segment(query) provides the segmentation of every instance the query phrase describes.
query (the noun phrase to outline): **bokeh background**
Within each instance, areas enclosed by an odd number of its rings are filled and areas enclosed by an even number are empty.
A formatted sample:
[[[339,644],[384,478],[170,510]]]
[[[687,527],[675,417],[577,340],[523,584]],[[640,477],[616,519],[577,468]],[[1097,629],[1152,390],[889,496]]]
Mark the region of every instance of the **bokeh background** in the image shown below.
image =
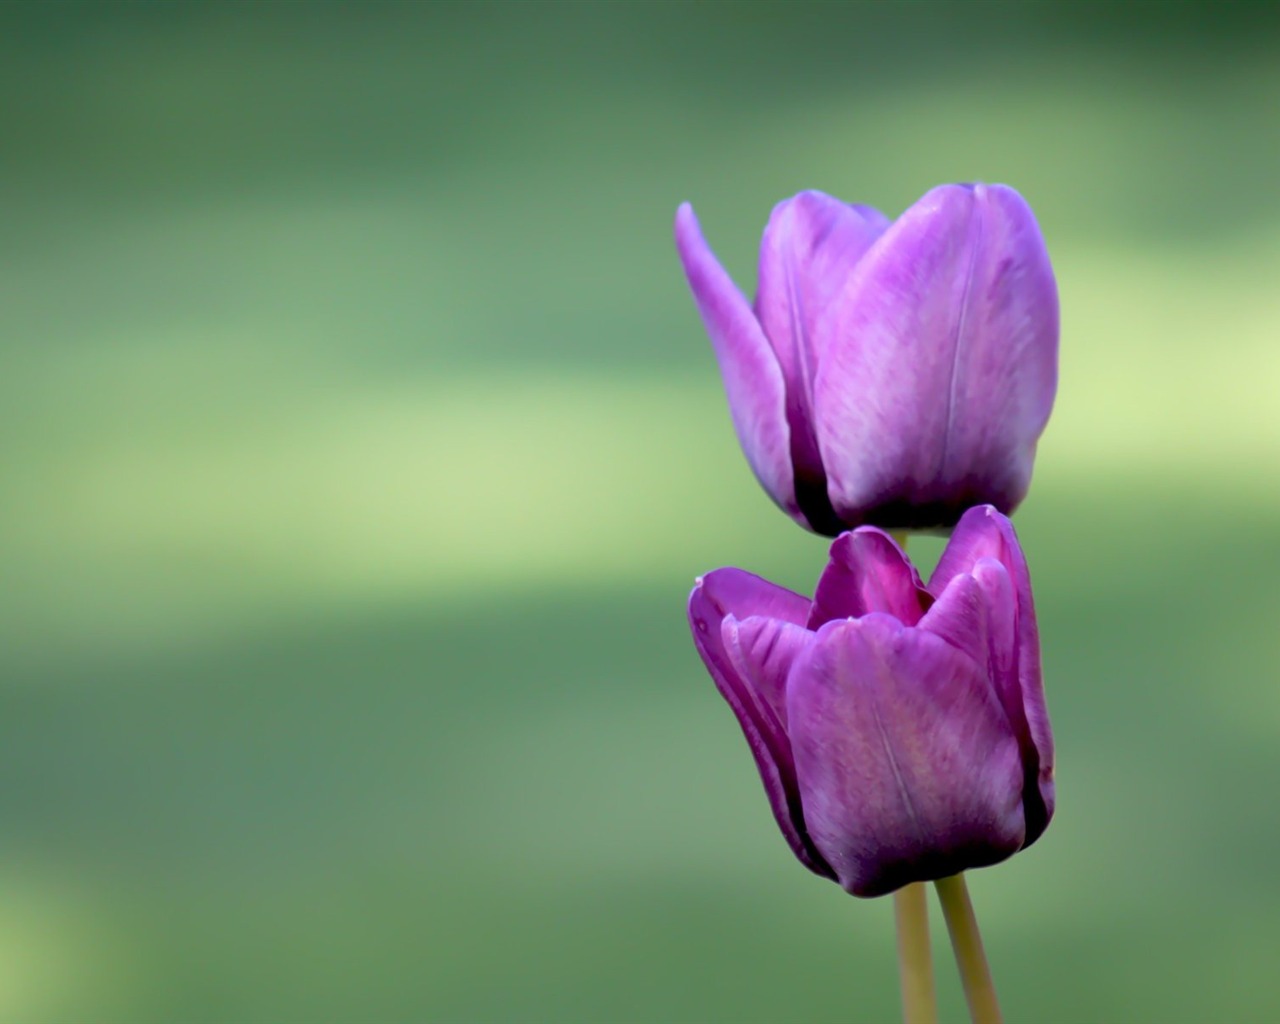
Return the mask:
[[[1280,67],[1275,6],[1238,5],[651,3],[6,5],[0,14],[0,1019],[11,1021],[890,1021],[897,1013],[890,903],[855,901],[798,868],[775,831],[741,737],[691,650],[682,610],[694,574],[731,562],[808,590],[826,551],[767,503],[735,446],[712,358],[673,253],[669,226],[678,201],[692,199],[720,256],[750,291],[759,233],[774,201],[809,186],[897,213],[936,182],[981,179],[1015,184],[1036,208],[1060,277],[1063,329],[1061,393],[1018,524],[1035,574],[1059,756],[1060,813],[1036,848],[970,879],[1011,1021],[1269,1021],[1280,1003],[1280,629]],[[964,1017],[939,931],[945,1016]]]

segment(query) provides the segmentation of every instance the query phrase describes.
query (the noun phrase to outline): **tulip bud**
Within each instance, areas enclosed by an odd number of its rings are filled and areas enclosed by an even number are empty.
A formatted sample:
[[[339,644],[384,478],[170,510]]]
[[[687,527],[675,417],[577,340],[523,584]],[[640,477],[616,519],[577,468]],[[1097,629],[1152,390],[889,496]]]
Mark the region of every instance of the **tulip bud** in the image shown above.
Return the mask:
[[[804,192],[776,206],[763,235],[755,306],[749,304],[711,252],[688,203],[677,212],[675,231],[680,258],[718,359],[736,432],[753,471],[773,500],[806,528],[829,535],[866,523],[890,529],[947,530],[971,506],[988,503],[1009,514],[1028,492],[1036,445],[1052,409],[1057,377],[1058,307],[1055,281],[1039,228],[1027,203],[1007,185],[940,185],[892,222],[870,207],[849,205],[818,192]]]

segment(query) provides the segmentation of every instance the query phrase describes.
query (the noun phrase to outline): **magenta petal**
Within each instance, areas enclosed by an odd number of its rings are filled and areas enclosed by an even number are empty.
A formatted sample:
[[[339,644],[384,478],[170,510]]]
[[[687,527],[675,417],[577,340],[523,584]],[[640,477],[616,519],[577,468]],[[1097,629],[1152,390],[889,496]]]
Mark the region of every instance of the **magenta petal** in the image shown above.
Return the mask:
[[[1022,647],[1019,641],[1020,621],[1017,610],[1018,600],[1012,579],[1003,565],[992,559],[981,559],[975,566],[972,577],[982,590],[988,613],[987,617],[991,679],[1021,748],[1024,768],[1024,810],[1027,832],[1024,845],[1030,845],[1042,834],[1053,814],[1055,800],[1052,755],[1052,739],[1039,669],[1038,646],[1035,659],[1036,668],[1031,685],[1024,689],[1019,663]],[[1038,701],[1039,719],[1033,723],[1029,716]]]
[[[1030,739],[1023,706],[1023,697],[1018,675],[1017,618],[1017,599],[1009,573],[1001,563],[991,558],[982,558],[973,568],[972,574],[964,573],[952,578],[941,595],[919,623],[919,628],[938,636],[985,667],[995,693],[1005,711],[1011,728],[1020,739]]]
[[[805,525],[796,503],[794,478],[790,458],[790,434],[786,419],[783,374],[752,309],[707,245],[691,206],[685,202],[678,210],[675,225],[676,243],[692,293],[710,337],[719,364],[735,429],[741,446],[759,482],[778,505]]]
[[[689,599],[689,619],[696,647],[717,688],[735,714],[755,760],[776,822],[797,858],[817,874],[835,877],[806,834],[794,762],[784,725],[781,691],[785,681],[780,660],[771,656],[770,622],[781,632],[788,625],[798,629],[806,619],[809,603],[805,598],[738,569],[728,568],[714,571],[699,580]],[[746,637],[741,633],[748,622]],[[736,621],[741,615],[747,622]]]
[[[785,689],[787,678],[795,659],[813,639],[814,634],[803,627],[778,619],[756,616],[740,621],[729,615],[722,624],[722,638],[727,653],[740,678],[747,683],[755,695],[775,717],[785,737],[786,720]]]
[[[919,628],[940,637],[985,668],[991,658],[992,638],[990,632],[987,593],[973,576],[966,573],[953,578],[918,624]],[[1007,613],[1009,621],[1008,651],[1013,651],[1012,630],[1015,613],[1011,592],[1009,606],[1000,610],[1002,614]]]
[[[805,597],[744,570],[730,567],[715,570],[698,578],[691,599],[691,613],[696,606],[700,621],[714,622],[718,632],[718,622],[730,615],[739,620],[754,616],[775,618],[798,625],[805,625],[811,601]],[[695,629],[695,640],[700,631]]]
[[[1049,415],[1056,387],[1058,324],[1056,287],[1044,244],[1030,209],[1017,193],[1002,185],[936,187],[904,213],[863,256],[829,316],[819,322],[816,347],[823,354],[813,391],[815,429],[833,507],[846,522],[863,522],[872,514],[879,525],[924,528],[951,525],[966,506],[989,501],[1008,511],[1023,498],[1029,483],[1036,443]]]
[[[858,896],[882,895],[910,882],[937,878],[1002,860],[1023,846],[1022,769],[1018,746],[981,666],[932,633],[903,627],[887,616],[873,614],[865,619],[829,623],[795,665],[787,687],[788,720],[806,826],[812,840],[845,889]]]
[[[990,505],[981,505],[969,509],[961,516],[954,529],[930,579],[928,588],[937,598],[956,575],[970,573],[982,558],[992,558],[1004,565],[1011,575],[1025,587],[1025,592],[1030,595],[1030,579],[1016,534],[1009,518]],[[1022,567],[1020,573],[1015,571],[1016,566]]]
[[[837,538],[831,546],[829,562],[818,583],[808,623],[809,629],[816,629],[827,622],[839,618],[859,617],[874,612],[888,613],[907,625],[915,625],[932,599],[924,588],[914,567],[896,542],[884,532],[874,527],[861,527]]]
[[[797,477],[826,482],[812,423],[810,396],[819,359],[816,326],[833,299],[840,294],[859,258],[889,225],[886,216],[869,207],[851,205],[817,191],[806,191],[775,206],[764,233],[759,260],[759,280],[755,309],[766,336],[777,357],[785,382],[787,419],[791,432],[791,452]]]
[[[1037,622],[1029,570],[1014,529],[1009,519],[988,505],[972,508],[962,516],[930,580],[929,591],[935,595],[943,594],[957,575],[974,574],[989,587],[989,578],[977,571],[985,558],[998,562],[1007,571],[1015,600],[1016,616],[1014,643],[1018,683],[1025,724],[1024,757],[1035,773],[1043,811],[1037,812],[1028,804],[1028,844],[1038,837],[1052,816],[1055,800],[1054,773],[1054,746],[1044,690]]]
[[[1017,619],[1017,599],[1009,573],[1001,563],[991,558],[981,558],[971,572],[954,576],[936,602],[920,622],[919,628],[939,636],[986,667],[993,690],[1003,709],[1010,729],[1018,741],[1024,768],[1023,799],[1028,845],[1042,832],[1052,812],[1052,791],[1047,798],[1040,785],[1041,758],[1030,731],[1018,669]]]

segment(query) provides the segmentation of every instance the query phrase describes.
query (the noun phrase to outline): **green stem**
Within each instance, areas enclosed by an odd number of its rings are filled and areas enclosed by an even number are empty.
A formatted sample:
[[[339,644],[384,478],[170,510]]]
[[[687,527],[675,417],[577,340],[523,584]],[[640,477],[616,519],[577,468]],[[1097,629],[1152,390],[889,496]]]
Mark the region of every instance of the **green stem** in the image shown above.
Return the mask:
[[[976,919],[963,875],[957,875],[937,880],[935,884],[950,936],[973,1024],[1001,1024],[1002,1018]]]
[[[936,1024],[938,1017],[929,933],[927,891],[923,883],[912,883],[894,893],[895,920],[904,1024]],[[908,539],[907,531],[891,531],[891,535],[905,553]]]
[[[894,905],[900,980],[904,1024],[936,1024],[938,1019],[928,924],[927,891],[923,883],[912,883],[894,893]]]

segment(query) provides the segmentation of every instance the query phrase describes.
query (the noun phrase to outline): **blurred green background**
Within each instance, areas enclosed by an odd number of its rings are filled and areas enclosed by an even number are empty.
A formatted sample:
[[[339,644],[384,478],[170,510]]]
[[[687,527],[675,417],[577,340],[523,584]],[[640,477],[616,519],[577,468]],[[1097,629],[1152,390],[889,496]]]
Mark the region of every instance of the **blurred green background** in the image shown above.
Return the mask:
[[[1036,208],[1059,274],[1063,310],[1062,387],[1019,525],[1035,574],[1059,753],[1059,816],[1037,847],[970,880],[1011,1021],[1270,1021],[1280,1000],[1280,679],[1280,343],[1280,70],[1276,7],[1259,5],[652,4],[10,4],[0,11],[0,1005],[3,1021],[890,1021],[897,1013],[890,902],[854,900],[797,867],[774,828],[740,734],[693,654],[682,611],[694,574],[731,562],[809,590],[826,549],[772,509],[736,448],[709,348],[677,265],[669,230],[678,201],[693,200],[714,247],[749,291],[760,230],[774,201],[811,186],[897,213],[936,182],[977,179],[1013,183]],[[947,1019],[964,1017],[941,934],[937,949]]]

